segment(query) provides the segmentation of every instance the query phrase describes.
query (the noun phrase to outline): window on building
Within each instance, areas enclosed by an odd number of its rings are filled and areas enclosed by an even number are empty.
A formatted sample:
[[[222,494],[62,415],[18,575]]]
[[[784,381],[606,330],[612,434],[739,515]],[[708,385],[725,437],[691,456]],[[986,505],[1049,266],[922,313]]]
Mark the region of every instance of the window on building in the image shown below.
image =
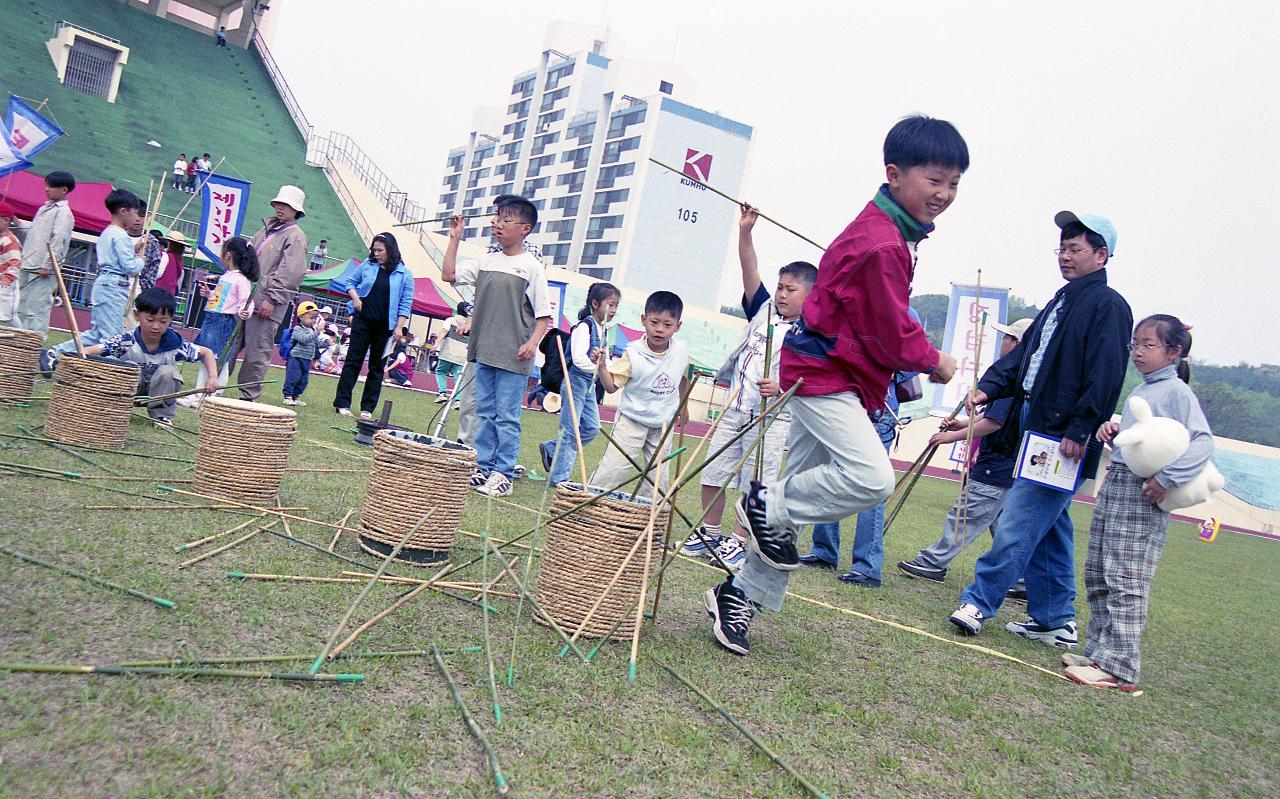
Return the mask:
[[[599,173],[596,189],[607,189],[613,187],[617,179],[633,175],[635,170],[635,163],[626,163],[602,168]]]
[[[600,281],[613,281],[613,267],[594,267],[592,268],[581,268],[577,271],[581,274]]]
[[[456,199],[456,192],[442,194],[439,199],[439,204],[446,207],[452,207]]]
[[[493,186],[490,190],[489,195],[494,197],[511,193],[514,187],[514,183],[512,182],[505,183]]]
[[[638,124],[644,121],[646,113],[646,108],[640,106],[640,108],[616,115],[611,118],[606,138],[611,139],[618,138],[626,135],[627,129],[631,126]]]
[[[556,159],[554,154],[549,154],[530,159],[528,163],[528,168],[527,177],[537,177],[543,169],[553,165]]]
[[[590,144],[594,136],[595,126],[595,122],[593,118],[592,120],[573,124],[567,129],[566,136],[566,141],[576,137],[578,145],[583,145]]]
[[[542,246],[541,249],[544,259],[550,258],[553,264],[562,266],[567,265],[569,252],[571,244],[566,243],[561,244],[550,244]]]
[[[571,241],[574,228],[575,220],[569,218],[568,220],[548,221],[545,226],[546,232],[557,234],[557,241]]]
[[[524,181],[522,196],[529,197],[538,191],[547,187],[550,183],[550,177],[548,176]]]
[[[465,153],[463,152],[459,152],[450,156],[447,161],[447,165],[448,169],[456,171],[461,169],[463,160]]]
[[[499,149],[499,154],[507,156],[512,160],[518,160],[522,144],[522,141],[515,141],[502,145]],[[504,129],[504,133],[509,132]]]
[[[627,201],[629,194],[629,189],[624,188],[601,192],[596,192],[594,196],[591,211],[592,215],[608,213],[612,204]]]
[[[455,174],[446,176],[443,181],[443,185],[453,190],[457,189],[461,175],[460,174]]]
[[[593,217],[589,223],[586,238],[590,240],[599,239],[603,237],[605,231],[622,227],[624,217],[620,215]]]
[[[531,155],[541,155],[549,145],[553,144],[560,140],[560,132],[553,132],[535,137],[531,151]]]
[[[673,95],[673,83],[664,80],[659,82],[659,92],[668,95]]]
[[[561,156],[562,163],[567,163],[572,162],[572,169],[579,169],[585,168],[588,162],[590,153],[590,147],[583,147],[573,150],[564,152]]]
[[[562,63],[548,70],[546,85],[544,91],[552,91],[558,88],[560,82],[566,79],[572,75],[574,70],[575,62],[571,60]]]
[[[513,83],[511,95],[515,96],[518,95],[524,97],[530,97],[534,87],[536,76],[529,76]]]
[[[490,145],[486,147],[478,149],[473,153],[472,168],[481,166],[484,160],[490,157],[494,154],[495,149],[493,145]]]
[[[552,202],[552,209],[563,209],[563,218],[576,217],[578,213],[580,205],[581,195],[575,194],[574,195],[557,197]]]
[[[542,102],[539,109],[540,113],[549,111],[553,108],[555,103],[568,96],[571,87],[563,87],[554,91],[544,92]]]
[[[528,116],[531,105],[531,99],[526,99],[521,101],[516,102],[509,105],[507,111],[508,115],[514,115],[519,119],[523,119]]]
[[[478,185],[480,180],[489,176],[491,170],[487,167],[479,169],[473,169],[470,174],[467,184],[467,188],[473,188]]]
[[[560,175],[557,179],[557,186],[568,186],[567,193],[574,194],[581,192],[585,181],[585,171],[579,171]]]
[[[499,177],[508,180],[513,180],[518,162],[513,161],[494,168],[493,173],[495,177]]]
[[[473,189],[466,192],[464,201],[467,206],[471,206],[477,199],[484,197],[487,190],[483,188],[476,189]]]
[[[618,242],[589,242],[584,245],[582,254],[581,263],[585,265],[596,265],[601,256],[607,256],[616,254],[618,246]]]
[[[537,133],[544,133],[548,131],[552,124],[564,118],[566,112],[563,109],[539,115],[537,122]]]
[[[519,140],[523,138],[527,125],[527,120],[521,120],[516,122],[510,123],[504,126],[503,131],[504,136],[509,136],[514,139]]]
[[[606,143],[602,162],[606,164],[616,163],[619,159],[622,153],[639,148],[640,137],[636,136],[631,138],[613,141]]]

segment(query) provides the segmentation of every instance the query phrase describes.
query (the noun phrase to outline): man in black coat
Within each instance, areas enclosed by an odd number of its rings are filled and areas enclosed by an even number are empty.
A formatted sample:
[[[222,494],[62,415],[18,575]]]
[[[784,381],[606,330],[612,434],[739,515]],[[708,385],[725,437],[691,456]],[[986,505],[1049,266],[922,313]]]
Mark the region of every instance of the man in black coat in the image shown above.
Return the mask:
[[[1106,265],[1116,249],[1116,232],[1106,217],[1062,211],[1053,218],[1061,230],[1058,266],[1067,284],[1056,293],[1013,351],[993,364],[984,375],[969,403],[971,407],[1009,396],[1015,400],[1008,423],[999,435],[1021,438],[1026,431],[1060,439],[1059,452],[1065,459],[1082,460],[1081,475],[1090,476],[1097,467],[1102,448],[1092,435],[1113,414],[1125,376],[1133,319],[1125,299],[1107,285]],[[962,605],[948,618],[964,635],[978,634],[984,621],[994,617],[1009,588],[1025,573],[1029,621],[1007,623],[1006,630],[1022,637],[1067,649],[1076,645],[1073,525],[1068,512],[1073,494],[1019,478],[1008,492],[991,548],[976,564],[974,581],[962,592]]]

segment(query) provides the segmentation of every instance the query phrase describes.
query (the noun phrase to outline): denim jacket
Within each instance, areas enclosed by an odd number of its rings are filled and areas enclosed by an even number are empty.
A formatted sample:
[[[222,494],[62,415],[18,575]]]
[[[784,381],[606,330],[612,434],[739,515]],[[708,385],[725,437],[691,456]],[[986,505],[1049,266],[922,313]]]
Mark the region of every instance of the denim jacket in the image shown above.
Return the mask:
[[[398,318],[410,318],[414,294],[414,282],[412,274],[401,261],[393,269],[389,277],[388,330],[394,330]],[[353,287],[361,298],[366,297],[374,285],[380,265],[374,260],[366,259],[354,272],[331,281],[331,289],[345,294]],[[355,314],[354,302],[348,300],[347,307],[349,313]]]

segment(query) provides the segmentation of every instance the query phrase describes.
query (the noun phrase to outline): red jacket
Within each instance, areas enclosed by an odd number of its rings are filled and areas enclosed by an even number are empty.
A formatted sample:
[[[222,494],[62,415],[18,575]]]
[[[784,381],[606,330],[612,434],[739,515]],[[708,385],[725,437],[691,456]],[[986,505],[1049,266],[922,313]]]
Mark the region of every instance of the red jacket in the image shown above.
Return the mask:
[[[939,354],[929,341],[921,325],[910,318],[908,311],[915,260],[907,242],[923,240],[928,231],[912,218],[883,189],[829,246],[820,263],[816,284],[805,302],[801,317],[785,336],[781,358],[781,384],[784,390],[803,377],[798,396],[816,396],[852,391],[859,396],[868,412],[882,408],[893,370],[929,372],[939,363]]]

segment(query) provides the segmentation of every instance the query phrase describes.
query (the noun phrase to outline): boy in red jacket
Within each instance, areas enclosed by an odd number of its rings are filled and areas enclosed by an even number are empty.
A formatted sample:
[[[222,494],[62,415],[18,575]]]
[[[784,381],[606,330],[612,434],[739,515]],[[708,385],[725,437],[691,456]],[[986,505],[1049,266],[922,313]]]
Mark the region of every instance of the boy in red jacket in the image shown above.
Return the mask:
[[[887,183],[828,248],[819,265],[817,282],[783,342],[780,379],[784,391],[803,380],[790,405],[792,424],[787,462],[780,476],[767,486],[754,482],[735,508],[740,522],[750,533],[747,557],[740,574],[706,591],[705,603],[717,642],[733,654],[748,655],[748,626],[757,606],[780,610],[790,573],[800,565],[795,543],[799,526],[838,520],[884,501],[892,491],[895,477],[884,447],[867,414],[882,408],[893,371],[929,373],[931,382],[948,383],[957,368],[954,358],[936,350],[908,311],[916,245],[933,230],[933,220],[950,206],[969,161],[967,145],[951,123],[921,116],[903,118],[892,128],[883,144]]]

